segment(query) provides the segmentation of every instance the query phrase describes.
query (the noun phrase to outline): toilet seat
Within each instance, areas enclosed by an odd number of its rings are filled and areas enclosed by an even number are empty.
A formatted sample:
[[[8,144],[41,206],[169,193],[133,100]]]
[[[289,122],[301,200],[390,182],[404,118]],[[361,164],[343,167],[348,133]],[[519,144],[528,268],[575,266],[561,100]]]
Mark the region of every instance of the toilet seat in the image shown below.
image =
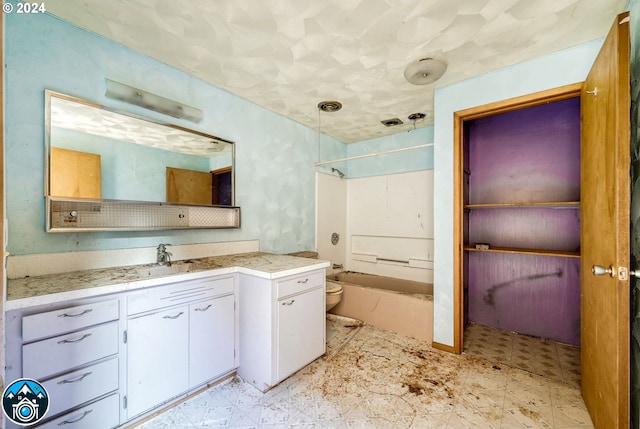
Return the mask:
[[[326,285],[326,293],[329,295],[333,295],[337,294],[342,293],[343,289],[342,286],[336,283],[332,282],[327,282]]]

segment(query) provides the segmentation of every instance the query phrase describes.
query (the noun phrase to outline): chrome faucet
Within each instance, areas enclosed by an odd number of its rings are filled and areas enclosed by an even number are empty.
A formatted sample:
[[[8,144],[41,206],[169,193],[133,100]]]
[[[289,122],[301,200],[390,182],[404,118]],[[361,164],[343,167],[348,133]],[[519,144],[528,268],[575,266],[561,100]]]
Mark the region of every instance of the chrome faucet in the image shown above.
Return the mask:
[[[157,248],[157,262],[160,266],[161,265],[171,266],[171,253],[166,250],[166,246],[170,246],[172,244],[159,244]]]

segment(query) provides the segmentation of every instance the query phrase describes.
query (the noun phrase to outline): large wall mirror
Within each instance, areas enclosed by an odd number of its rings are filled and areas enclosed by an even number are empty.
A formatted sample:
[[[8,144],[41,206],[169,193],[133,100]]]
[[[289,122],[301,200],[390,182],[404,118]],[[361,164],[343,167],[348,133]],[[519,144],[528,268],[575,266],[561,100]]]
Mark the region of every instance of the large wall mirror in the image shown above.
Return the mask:
[[[112,111],[94,103],[46,90],[45,189],[47,200],[47,230],[52,232],[71,230],[131,230],[187,228],[239,227],[239,209],[234,206],[234,143],[220,138],[173,125],[159,123]]]

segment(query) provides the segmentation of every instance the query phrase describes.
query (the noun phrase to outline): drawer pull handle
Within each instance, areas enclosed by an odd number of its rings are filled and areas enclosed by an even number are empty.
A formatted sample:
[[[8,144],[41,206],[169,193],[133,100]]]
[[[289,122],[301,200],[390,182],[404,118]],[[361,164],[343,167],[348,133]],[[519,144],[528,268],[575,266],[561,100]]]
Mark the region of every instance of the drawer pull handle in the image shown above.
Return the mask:
[[[66,314],[68,313],[59,314],[58,317],[78,317],[84,315],[93,311],[93,309],[86,309],[80,313],[76,314]]]
[[[298,280],[297,283],[301,284],[305,284],[307,283],[309,279],[307,278],[303,279],[305,280]]]
[[[282,305],[286,305],[288,306],[292,305],[295,301],[293,298],[291,301],[287,302],[283,302]]]
[[[165,319],[176,319],[181,316],[184,312],[179,312],[179,313],[173,316],[166,315],[162,317]]]
[[[212,305],[213,304],[210,304],[205,307],[203,308],[195,308],[194,311],[205,311],[209,309]]]
[[[58,382],[57,384],[64,384],[75,383],[81,381],[85,378],[92,374],[92,372],[89,372],[85,373],[81,376],[77,378],[68,380],[63,380]]]
[[[71,420],[65,420],[59,423],[58,422],[58,426],[63,426],[63,425],[75,423],[81,420],[87,416],[87,415],[93,411],[92,409],[85,411],[81,416],[75,419]]]
[[[77,339],[73,340],[63,339],[65,340],[58,341],[58,344],[75,343],[83,340],[88,337],[92,335],[92,333],[88,333]]]

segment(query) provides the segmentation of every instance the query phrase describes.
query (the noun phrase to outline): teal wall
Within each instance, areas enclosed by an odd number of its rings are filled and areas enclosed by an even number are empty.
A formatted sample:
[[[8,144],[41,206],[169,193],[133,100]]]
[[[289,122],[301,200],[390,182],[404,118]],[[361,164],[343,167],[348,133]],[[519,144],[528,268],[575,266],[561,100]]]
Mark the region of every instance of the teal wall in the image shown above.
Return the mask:
[[[153,246],[160,242],[178,244],[259,239],[262,250],[280,253],[314,248],[315,215],[315,170],[329,171],[330,166],[314,168],[319,156],[319,139],[316,131],[213,86],[155,60],[46,14],[20,15],[4,14],[5,81],[6,210],[8,221],[8,251],[13,255],[37,253]],[[242,228],[237,230],[185,230],[142,232],[72,233],[46,234],[45,229],[44,186],[44,89],[49,89],[157,120],[170,122],[236,142],[236,203],[242,209]],[[199,124],[181,121],[105,98],[105,77],[202,109],[205,119]],[[324,160],[345,157],[345,145],[323,134],[321,151]]]
[[[348,160],[345,172],[349,178],[355,178],[433,169],[433,146],[370,157]],[[347,145],[346,152],[348,157],[364,155],[431,143],[433,143],[434,126],[429,126],[399,133],[389,136],[372,139]]]

